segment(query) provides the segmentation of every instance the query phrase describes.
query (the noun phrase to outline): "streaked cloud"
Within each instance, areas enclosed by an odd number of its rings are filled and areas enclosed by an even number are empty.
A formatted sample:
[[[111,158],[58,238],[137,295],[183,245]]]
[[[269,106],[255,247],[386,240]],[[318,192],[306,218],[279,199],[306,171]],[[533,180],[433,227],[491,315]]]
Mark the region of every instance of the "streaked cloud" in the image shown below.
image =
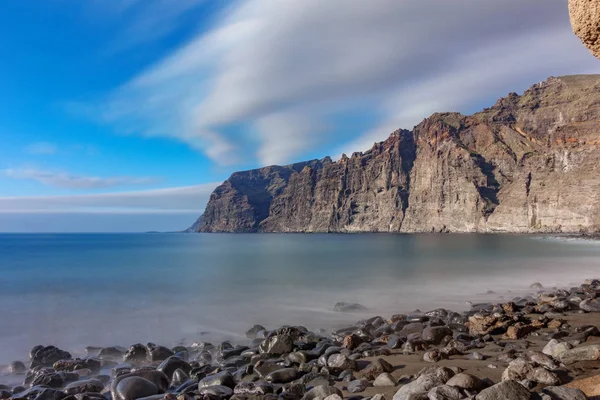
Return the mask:
[[[33,180],[48,186],[70,189],[93,189],[108,188],[126,185],[144,185],[158,182],[158,178],[142,177],[129,177],[125,176],[113,177],[102,177],[74,175],[69,173],[44,170],[33,168],[9,168],[2,171],[5,176],[10,178],[24,180]]]
[[[58,149],[56,145],[52,143],[46,142],[37,142],[31,144],[24,149],[28,154],[37,155],[52,155],[57,153]]]
[[[142,213],[166,213],[189,212],[200,215],[205,206],[212,191],[219,183],[209,183],[200,185],[150,190],[94,194],[71,195],[65,196],[34,196],[0,197],[0,212],[7,213],[43,213],[52,212],[71,213],[75,212],[114,213],[122,212],[129,213],[135,212]]]
[[[356,104],[362,104],[369,114],[379,116],[379,122],[368,132],[348,132],[340,149],[364,150],[397,128],[410,128],[433,111],[462,111],[485,105],[508,92],[520,90],[549,76],[600,71],[596,60],[588,54],[571,32],[566,0],[506,0],[501,2],[489,0],[381,0],[376,3],[354,0],[244,0],[236,3],[218,20],[213,29],[198,36],[115,91],[95,112],[105,121],[116,124],[124,131],[173,137],[201,150],[219,164],[231,164],[244,161],[253,156],[262,164],[292,162],[335,131],[335,118],[356,111]],[[317,133],[312,128],[328,126]]]

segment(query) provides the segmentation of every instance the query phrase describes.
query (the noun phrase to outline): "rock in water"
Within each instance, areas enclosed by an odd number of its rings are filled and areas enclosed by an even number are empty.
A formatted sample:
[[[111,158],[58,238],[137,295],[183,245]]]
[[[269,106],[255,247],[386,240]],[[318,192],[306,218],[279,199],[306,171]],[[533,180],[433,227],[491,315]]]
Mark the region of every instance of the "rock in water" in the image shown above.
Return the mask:
[[[596,57],[600,59],[600,5],[597,1],[583,0],[569,0],[569,8],[570,18],[574,33],[577,35],[584,44]]]
[[[157,387],[151,382],[143,378],[133,376],[121,380],[116,387],[113,400],[135,400],[139,398],[158,394],[159,392]]]
[[[337,312],[357,312],[366,311],[367,309],[366,307],[360,304],[356,303],[351,303],[339,302],[334,305],[334,306],[333,310]]]
[[[279,355],[292,352],[293,346],[293,341],[291,337],[287,335],[278,335],[265,339],[260,345],[258,350],[262,353],[266,353],[270,354]]]

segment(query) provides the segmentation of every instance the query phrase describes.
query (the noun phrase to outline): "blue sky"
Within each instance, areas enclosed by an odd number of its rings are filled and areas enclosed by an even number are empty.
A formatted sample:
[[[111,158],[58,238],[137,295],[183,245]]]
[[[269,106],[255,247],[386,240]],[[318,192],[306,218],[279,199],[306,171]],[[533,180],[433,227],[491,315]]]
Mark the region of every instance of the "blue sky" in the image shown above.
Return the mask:
[[[57,1],[7,0],[0,2],[0,139],[0,231],[122,231],[173,230],[185,228],[201,213],[212,189],[236,170],[365,150],[397,128],[410,128],[434,111],[474,112],[512,91],[518,92],[552,75],[600,72],[600,66],[570,31],[566,0],[453,0],[379,0],[375,2],[348,0],[238,0],[61,0]]]

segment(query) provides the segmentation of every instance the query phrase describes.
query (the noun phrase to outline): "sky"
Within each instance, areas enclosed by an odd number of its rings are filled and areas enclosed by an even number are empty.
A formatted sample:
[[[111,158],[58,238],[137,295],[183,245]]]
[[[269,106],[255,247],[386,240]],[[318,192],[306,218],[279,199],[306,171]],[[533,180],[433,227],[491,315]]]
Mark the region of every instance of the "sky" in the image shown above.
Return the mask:
[[[510,92],[519,92],[551,76],[600,72],[600,64],[571,32],[566,0],[230,0],[2,0],[0,10],[0,232],[112,232],[171,231],[185,229],[201,214],[213,189],[235,171],[366,150],[398,128],[411,128],[433,112],[457,111],[469,114],[488,106]]]

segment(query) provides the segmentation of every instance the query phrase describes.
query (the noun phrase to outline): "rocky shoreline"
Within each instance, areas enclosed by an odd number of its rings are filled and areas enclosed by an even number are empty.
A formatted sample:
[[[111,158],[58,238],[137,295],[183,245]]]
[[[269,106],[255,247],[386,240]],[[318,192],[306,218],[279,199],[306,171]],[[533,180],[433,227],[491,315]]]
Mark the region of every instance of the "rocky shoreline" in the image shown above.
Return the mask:
[[[36,346],[31,350],[28,364],[18,361],[12,362],[5,373],[23,378],[23,384],[12,387],[0,384],[0,399],[31,400],[189,400],[315,400],[368,399],[375,400],[534,399],[563,400],[600,399],[600,280],[589,280],[576,288],[546,290],[539,284],[531,285],[536,294],[498,304],[490,303],[472,304],[470,310],[460,313],[443,309],[394,315],[388,319],[376,316],[334,332],[311,332],[300,326],[286,326],[271,330],[257,324],[247,332],[247,344],[201,342],[172,348],[154,344],[134,344],[127,349],[118,347],[86,348],[87,357],[75,358],[68,352],[53,346]],[[361,305],[337,304],[339,311],[352,311]]]

